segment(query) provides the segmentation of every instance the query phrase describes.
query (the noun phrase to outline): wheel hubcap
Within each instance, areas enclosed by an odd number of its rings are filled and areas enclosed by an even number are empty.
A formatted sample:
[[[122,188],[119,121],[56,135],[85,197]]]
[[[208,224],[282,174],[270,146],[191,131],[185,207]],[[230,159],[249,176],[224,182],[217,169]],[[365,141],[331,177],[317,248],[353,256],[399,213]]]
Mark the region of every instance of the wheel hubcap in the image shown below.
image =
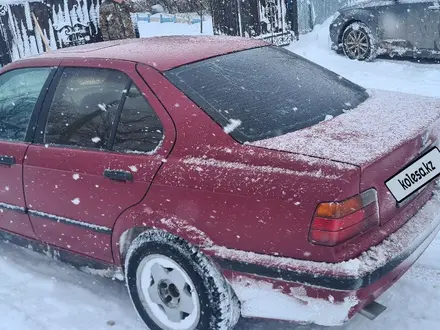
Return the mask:
[[[183,268],[168,257],[157,255],[152,255],[144,259],[139,266],[137,276],[138,291],[143,305],[150,318],[164,329],[191,330],[195,329],[200,319],[200,304],[198,296],[193,283],[189,276]]]
[[[358,59],[362,59],[366,57],[368,50],[369,46],[369,42],[368,37],[366,33],[360,30],[352,30],[347,34],[345,42],[345,46],[346,50],[350,56],[350,57]]]

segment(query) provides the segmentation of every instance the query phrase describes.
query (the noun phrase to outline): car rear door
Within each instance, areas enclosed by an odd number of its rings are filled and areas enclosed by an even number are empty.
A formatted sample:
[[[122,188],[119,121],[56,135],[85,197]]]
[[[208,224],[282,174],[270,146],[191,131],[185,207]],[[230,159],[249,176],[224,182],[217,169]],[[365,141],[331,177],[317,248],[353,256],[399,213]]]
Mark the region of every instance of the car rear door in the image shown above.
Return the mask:
[[[31,220],[39,239],[55,246],[108,262],[112,262],[111,240],[113,227],[119,215],[128,208],[140,202],[146,194],[155,174],[170,151],[175,134],[171,119],[136,71],[134,63],[123,61],[107,61],[91,60],[85,61],[65,60],[57,74],[46,98],[40,118],[34,144],[30,146],[24,165],[25,193]]]
[[[23,162],[32,137],[36,118],[44,97],[46,89],[55,71],[51,66],[45,67],[15,68],[0,74],[0,229],[32,238],[36,238],[27,214],[23,188]]]

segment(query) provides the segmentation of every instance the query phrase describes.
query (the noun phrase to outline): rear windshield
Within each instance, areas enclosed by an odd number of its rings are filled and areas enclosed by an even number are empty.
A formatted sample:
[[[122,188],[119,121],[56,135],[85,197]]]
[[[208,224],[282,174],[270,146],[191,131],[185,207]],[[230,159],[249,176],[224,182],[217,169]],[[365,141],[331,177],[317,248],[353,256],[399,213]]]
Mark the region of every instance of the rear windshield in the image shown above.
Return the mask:
[[[165,73],[166,77],[189,97],[234,138],[242,143],[255,141],[281,135],[308,127],[341,114],[345,111],[352,109],[367,99],[368,95],[364,89],[321,67],[285,49],[271,46],[253,49],[214,58],[176,68]]]

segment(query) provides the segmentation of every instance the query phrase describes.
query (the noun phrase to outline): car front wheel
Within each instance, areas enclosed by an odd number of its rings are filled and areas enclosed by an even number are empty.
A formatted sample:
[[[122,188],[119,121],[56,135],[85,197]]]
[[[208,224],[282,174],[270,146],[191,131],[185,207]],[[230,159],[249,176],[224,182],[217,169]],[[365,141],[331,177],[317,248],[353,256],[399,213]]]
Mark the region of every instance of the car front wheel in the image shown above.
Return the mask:
[[[238,301],[234,293],[218,269],[195,247],[181,239],[168,233],[156,230],[151,230],[140,235],[133,242],[127,254],[125,263],[126,279],[130,296],[139,315],[151,330],[209,330],[232,329],[238,321],[240,314]]]
[[[367,61],[371,61],[376,58],[377,54],[375,39],[371,30],[366,24],[359,22],[354,22],[347,27],[344,31],[342,36],[342,40],[343,50],[346,56],[354,60]]]

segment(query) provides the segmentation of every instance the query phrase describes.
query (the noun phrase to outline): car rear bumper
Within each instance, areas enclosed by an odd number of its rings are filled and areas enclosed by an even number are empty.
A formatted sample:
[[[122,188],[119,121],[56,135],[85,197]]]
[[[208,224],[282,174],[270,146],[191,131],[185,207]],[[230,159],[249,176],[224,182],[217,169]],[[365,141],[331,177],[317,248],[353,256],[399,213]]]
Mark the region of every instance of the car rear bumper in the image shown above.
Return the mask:
[[[328,326],[339,325],[345,322],[389,288],[414,264],[436,236],[440,229],[440,195],[437,190],[431,199],[401,228],[378,245],[370,249],[357,258],[344,262],[331,264],[260,255],[217,247],[210,248],[206,252],[211,255],[222,269],[224,274],[231,284],[242,304],[242,316],[247,317],[257,317],[318,324]]]

